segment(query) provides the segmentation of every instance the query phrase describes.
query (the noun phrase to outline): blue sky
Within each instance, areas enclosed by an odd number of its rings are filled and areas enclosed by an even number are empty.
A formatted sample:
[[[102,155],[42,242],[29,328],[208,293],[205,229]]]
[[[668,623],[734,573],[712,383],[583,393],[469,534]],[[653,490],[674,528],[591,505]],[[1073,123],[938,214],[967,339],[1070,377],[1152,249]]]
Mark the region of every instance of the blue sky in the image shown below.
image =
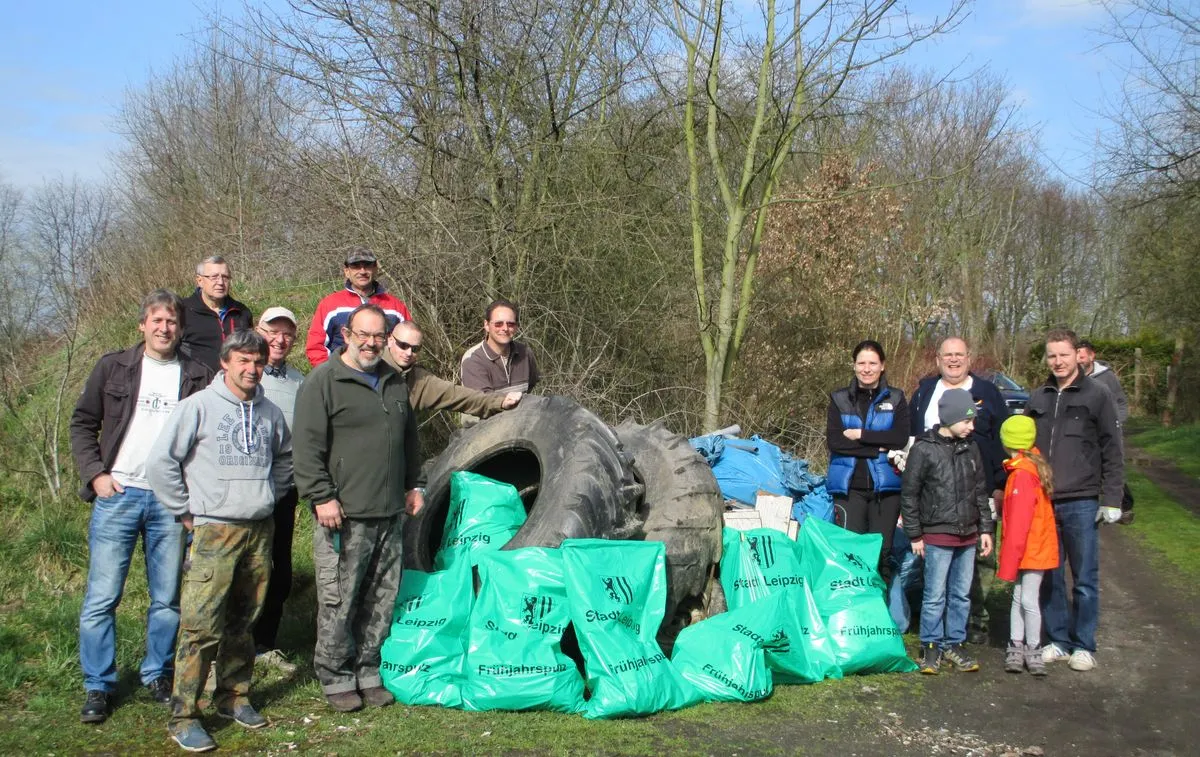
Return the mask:
[[[23,189],[37,187],[44,178],[77,175],[84,180],[101,180],[108,170],[108,157],[123,144],[115,129],[115,117],[127,88],[139,88],[154,71],[167,71],[174,57],[191,46],[193,36],[212,12],[212,4],[132,0],[115,3],[3,0],[4,23],[0,25],[0,179]],[[1003,77],[1012,90],[1022,126],[1040,130],[1045,159],[1085,181],[1096,136],[1105,123],[1093,112],[1101,109],[1104,91],[1112,92],[1119,79],[1106,53],[1095,49],[1100,38],[1093,32],[1105,19],[1094,0],[976,0],[970,14],[952,34],[926,43],[906,59],[910,64],[946,70],[958,64],[964,73],[986,66]],[[917,0],[909,4],[916,14],[933,14],[950,0]]]

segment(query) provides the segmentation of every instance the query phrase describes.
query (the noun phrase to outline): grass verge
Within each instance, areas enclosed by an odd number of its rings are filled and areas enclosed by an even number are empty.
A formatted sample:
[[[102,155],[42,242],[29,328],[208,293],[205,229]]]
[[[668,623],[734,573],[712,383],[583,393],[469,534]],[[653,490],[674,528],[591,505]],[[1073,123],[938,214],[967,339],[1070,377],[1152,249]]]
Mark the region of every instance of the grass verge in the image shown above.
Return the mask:
[[[1181,471],[1190,476],[1200,478],[1200,424],[1191,424],[1172,428],[1154,427],[1133,434],[1128,438],[1131,444],[1156,457],[1168,460],[1176,465]]]
[[[1129,470],[1127,481],[1135,497],[1137,517],[1129,530],[1167,580],[1193,593],[1200,593],[1200,530],[1200,520],[1139,472]]]

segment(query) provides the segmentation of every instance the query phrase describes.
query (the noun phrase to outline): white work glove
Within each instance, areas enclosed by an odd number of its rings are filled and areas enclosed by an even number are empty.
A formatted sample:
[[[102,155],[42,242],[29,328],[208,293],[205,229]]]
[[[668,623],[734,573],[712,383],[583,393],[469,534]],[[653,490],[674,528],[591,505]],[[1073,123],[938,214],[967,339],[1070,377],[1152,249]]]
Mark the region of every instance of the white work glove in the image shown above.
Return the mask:
[[[887,459],[897,470],[903,473],[906,465],[907,456],[916,437],[909,437],[907,444],[904,448],[897,450],[892,450],[887,453]]]
[[[1102,506],[1097,510],[1096,521],[1098,523],[1102,521],[1108,524],[1114,524],[1118,522],[1122,514],[1121,508],[1117,507]]]

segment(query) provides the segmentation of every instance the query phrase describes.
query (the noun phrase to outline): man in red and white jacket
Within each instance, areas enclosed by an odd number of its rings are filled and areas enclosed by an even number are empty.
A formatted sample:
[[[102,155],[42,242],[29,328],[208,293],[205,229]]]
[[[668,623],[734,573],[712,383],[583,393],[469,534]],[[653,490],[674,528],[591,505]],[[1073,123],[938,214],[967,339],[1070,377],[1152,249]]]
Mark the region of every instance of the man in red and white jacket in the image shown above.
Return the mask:
[[[360,306],[368,303],[376,305],[384,312],[389,332],[398,322],[410,320],[411,316],[404,302],[385,291],[384,286],[376,278],[378,263],[374,252],[362,247],[350,248],[344,262],[345,288],[323,298],[315,311],[306,340],[306,352],[309,362],[314,368],[327,360],[332,352],[344,345],[342,330],[352,312]]]

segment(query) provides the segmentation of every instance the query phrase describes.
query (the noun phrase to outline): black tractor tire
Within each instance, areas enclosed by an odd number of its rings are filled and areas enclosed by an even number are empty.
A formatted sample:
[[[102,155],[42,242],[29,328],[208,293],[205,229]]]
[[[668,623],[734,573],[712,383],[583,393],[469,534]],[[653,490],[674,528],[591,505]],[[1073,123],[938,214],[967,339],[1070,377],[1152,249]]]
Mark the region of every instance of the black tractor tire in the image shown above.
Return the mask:
[[[450,499],[450,474],[457,471],[471,471],[515,486],[521,494],[529,518],[504,549],[534,546],[558,547],[565,538],[634,539],[641,526],[636,513],[643,489],[637,480],[612,428],[569,398],[558,396],[524,396],[517,407],[455,433],[445,451],[428,465],[424,509],[417,515],[407,519],[404,528],[404,564],[408,567],[429,572],[441,543]]]
[[[646,488],[639,511],[644,539],[660,541],[666,545],[668,594],[663,630],[666,635],[673,635],[683,626],[712,614],[710,584],[721,555],[724,502],[719,486],[709,465],[691,446],[686,438],[670,431],[659,422],[648,426],[625,421],[615,430],[624,450],[632,456],[635,477]]]

